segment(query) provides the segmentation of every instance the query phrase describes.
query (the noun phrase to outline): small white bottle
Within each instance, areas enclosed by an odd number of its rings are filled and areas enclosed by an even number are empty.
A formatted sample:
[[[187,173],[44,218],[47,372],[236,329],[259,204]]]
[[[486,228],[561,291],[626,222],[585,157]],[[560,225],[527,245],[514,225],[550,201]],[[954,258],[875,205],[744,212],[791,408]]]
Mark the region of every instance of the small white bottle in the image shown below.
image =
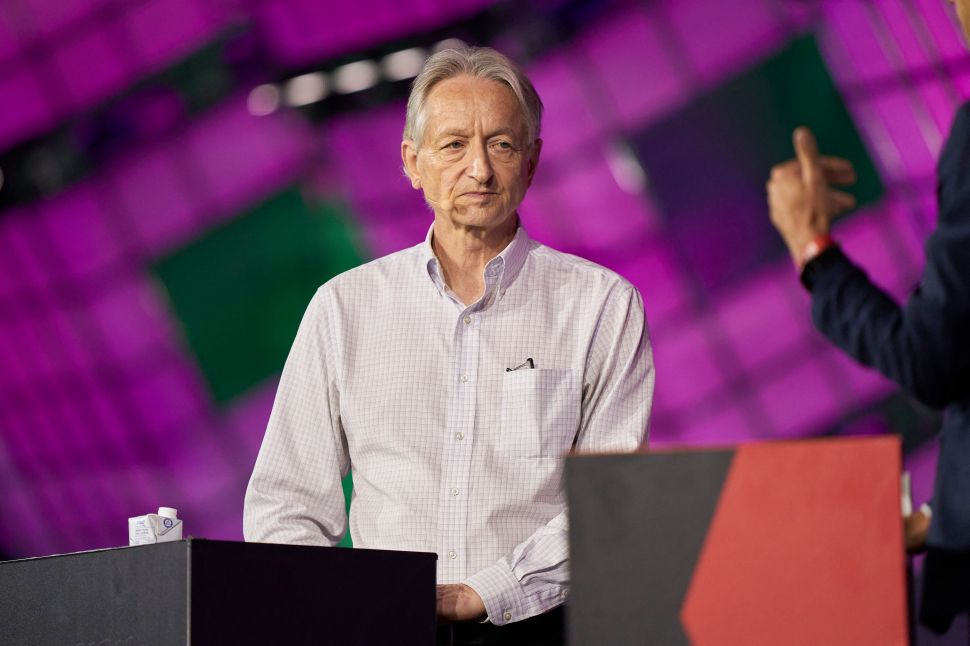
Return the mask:
[[[149,514],[128,519],[129,529],[129,545],[141,545],[182,540],[182,522],[177,516],[177,510],[169,507],[160,507],[157,514]]]

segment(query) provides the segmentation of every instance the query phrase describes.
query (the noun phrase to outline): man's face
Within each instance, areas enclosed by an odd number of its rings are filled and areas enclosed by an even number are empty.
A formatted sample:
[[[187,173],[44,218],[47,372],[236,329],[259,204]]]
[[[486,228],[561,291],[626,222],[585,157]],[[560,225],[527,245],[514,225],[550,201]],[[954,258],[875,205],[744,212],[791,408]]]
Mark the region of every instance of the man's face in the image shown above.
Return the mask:
[[[430,92],[425,103],[425,127],[420,149],[415,149],[414,142],[406,139],[402,144],[402,157],[414,189],[421,189],[438,218],[446,218],[460,226],[496,231],[510,225],[530,183],[537,163],[541,140],[532,148],[527,140],[525,123],[515,96],[504,84],[463,74],[440,82]]]

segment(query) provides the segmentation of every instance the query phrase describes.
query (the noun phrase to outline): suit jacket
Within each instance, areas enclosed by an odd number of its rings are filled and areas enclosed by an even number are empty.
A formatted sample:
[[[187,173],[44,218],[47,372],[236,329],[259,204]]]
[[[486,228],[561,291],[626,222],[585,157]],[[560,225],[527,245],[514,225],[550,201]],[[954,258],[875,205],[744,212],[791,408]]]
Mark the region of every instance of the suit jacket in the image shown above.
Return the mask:
[[[926,262],[919,287],[902,308],[878,287],[835,246],[824,252],[811,283],[813,317],[816,327],[836,345],[862,363],[875,368],[915,398],[932,407],[944,409],[941,444],[934,494],[934,511],[928,541],[930,548],[958,551],[970,551],[970,102],[960,107],[938,165],[938,225],[925,244]]]

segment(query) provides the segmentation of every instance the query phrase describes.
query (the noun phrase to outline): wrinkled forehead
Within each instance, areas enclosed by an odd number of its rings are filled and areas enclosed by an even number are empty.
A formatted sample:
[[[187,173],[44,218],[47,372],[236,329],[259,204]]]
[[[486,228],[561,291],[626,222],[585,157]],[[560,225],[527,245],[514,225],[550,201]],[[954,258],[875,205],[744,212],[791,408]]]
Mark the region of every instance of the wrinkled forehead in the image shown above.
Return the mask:
[[[469,134],[477,128],[490,132],[505,131],[515,136],[525,136],[526,122],[520,105],[511,89],[506,85],[497,81],[466,76],[459,76],[439,82],[429,91],[425,104],[425,120],[424,129],[426,138],[434,138],[446,133],[469,131]]]

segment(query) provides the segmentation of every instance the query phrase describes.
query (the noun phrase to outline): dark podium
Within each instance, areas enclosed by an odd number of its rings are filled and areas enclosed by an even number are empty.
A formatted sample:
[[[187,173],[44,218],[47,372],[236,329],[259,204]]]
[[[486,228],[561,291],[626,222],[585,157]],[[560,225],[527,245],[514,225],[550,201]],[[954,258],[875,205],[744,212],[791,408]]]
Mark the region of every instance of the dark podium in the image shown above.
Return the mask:
[[[435,602],[436,554],[230,542],[188,538],[178,542],[93,551],[0,563],[0,642],[5,646],[37,646],[192,645],[250,644],[433,645],[436,631]]]

